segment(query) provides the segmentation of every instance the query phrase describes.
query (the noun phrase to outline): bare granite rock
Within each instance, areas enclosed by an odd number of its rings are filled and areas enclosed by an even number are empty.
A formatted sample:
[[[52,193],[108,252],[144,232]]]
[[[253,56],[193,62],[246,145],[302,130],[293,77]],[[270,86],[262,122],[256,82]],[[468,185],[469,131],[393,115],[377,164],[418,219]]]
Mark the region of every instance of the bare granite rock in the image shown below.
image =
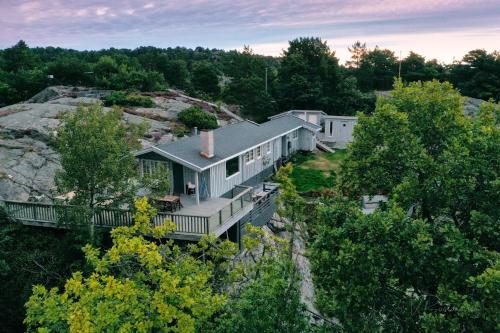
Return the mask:
[[[0,108],[0,199],[17,200],[23,201],[35,198],[39,200],[49,200],[55,188],[54,177],[57,171],[61,168],[58,155],[50,144],[52,136],[57,135],[57,131],[63,112],[74,112],[78,105],[88,105],[101,102],[100,98],[107,95],[110,91],[81,87],[54,86],[45,89],[25,102]],[[178,139],[172,133],[172,128],[176,127],[177,113],[191,106],[206,103],[195,98],[191,104],[189,98],[165,92],[151,93],[156,106],[152,108],[125,108],[123,114],[123,121],[127,123],[136,124],[148,123],[148,130],[141,142],[143,148],[159,143],[166,143]],[[224,120],[218,121],[222,124],[228,123],[228,115],[224,114]]]

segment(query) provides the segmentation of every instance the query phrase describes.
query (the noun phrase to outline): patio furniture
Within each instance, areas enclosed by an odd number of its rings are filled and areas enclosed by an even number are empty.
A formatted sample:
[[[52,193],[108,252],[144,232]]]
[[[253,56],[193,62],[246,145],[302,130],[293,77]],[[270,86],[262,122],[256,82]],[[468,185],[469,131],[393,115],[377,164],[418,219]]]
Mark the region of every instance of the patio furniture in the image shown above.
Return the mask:
[[[189,181],[187,185],[186,183],[186,194],[190,195],[194,195],[196,192],[196,188],[195,184],[193,184],[190,182]]]
[[[155,199],[165,211],[175,212],[177,210],[181,209],[183,206],[180,199],[180,196],[174,195],[166,195],[166,196],[159,198]]]

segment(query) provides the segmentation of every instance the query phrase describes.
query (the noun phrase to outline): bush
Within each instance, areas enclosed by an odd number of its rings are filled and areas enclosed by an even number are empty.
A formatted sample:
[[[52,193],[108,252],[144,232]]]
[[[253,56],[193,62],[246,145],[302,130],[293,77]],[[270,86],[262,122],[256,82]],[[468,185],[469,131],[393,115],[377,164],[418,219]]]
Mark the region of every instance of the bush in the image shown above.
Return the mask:
[[[111,106],[115,105],[122,106],[132,106],[149,107],[153,107],[154,103],[150,97],[137,95],[129,95],[124,92],[114,92],[105,98],[104,101],[105,106]]]
[[[199,127],[197,128],[201,129],[213,129],[218,128],[217,119],[214,115],[206,113],[199,107],[194,106],[181,111],[178,115],[178,119],[189,128]]]

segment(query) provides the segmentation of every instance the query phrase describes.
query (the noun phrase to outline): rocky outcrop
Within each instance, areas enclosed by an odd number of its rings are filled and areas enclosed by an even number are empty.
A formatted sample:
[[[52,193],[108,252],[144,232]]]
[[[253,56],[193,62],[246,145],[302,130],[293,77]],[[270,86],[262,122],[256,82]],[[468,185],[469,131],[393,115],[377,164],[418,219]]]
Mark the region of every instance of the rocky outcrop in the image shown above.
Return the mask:
[[[44,201],[50,199],[55,186],[54,177],[57,171],[61,168],[58,156],[51,144],[51,138],[56,134],[60,121],[61,115],[65,112],[74,112],[78,105],[87,105],[101,102],[100,98],[110,93],[109,91],[97,90],[89,88],[56,86],[47,88],[26,102],[0,108],[0,199],[21,200],[35,199]],[[177,125],[177,114],[183,110],[193,105],[204,105],[203,109],[216,115],[222,125],[236,120],[225,113],[220,117],[214,106],[200,100],[191,103],[189,98],[174,91],[156,93],[152,98],[156,105],[152,108],[124,108],[123,122],[137,124],[148,122],[149,128],[141,143],[145,147],[158,143],[168,142],[177,139],[172,133],[172,129]]]

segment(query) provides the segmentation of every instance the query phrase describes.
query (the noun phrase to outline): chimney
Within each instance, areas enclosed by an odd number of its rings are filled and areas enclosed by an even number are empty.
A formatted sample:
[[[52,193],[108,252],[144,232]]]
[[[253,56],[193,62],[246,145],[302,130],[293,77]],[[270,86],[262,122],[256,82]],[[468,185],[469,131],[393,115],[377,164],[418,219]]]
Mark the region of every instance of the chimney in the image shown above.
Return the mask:
[[[208,158],[212,158],[214,155],[214,134],[212,130],[208,131],[200,131],[201,146],[201,150],[200,154],[204,157]]]

